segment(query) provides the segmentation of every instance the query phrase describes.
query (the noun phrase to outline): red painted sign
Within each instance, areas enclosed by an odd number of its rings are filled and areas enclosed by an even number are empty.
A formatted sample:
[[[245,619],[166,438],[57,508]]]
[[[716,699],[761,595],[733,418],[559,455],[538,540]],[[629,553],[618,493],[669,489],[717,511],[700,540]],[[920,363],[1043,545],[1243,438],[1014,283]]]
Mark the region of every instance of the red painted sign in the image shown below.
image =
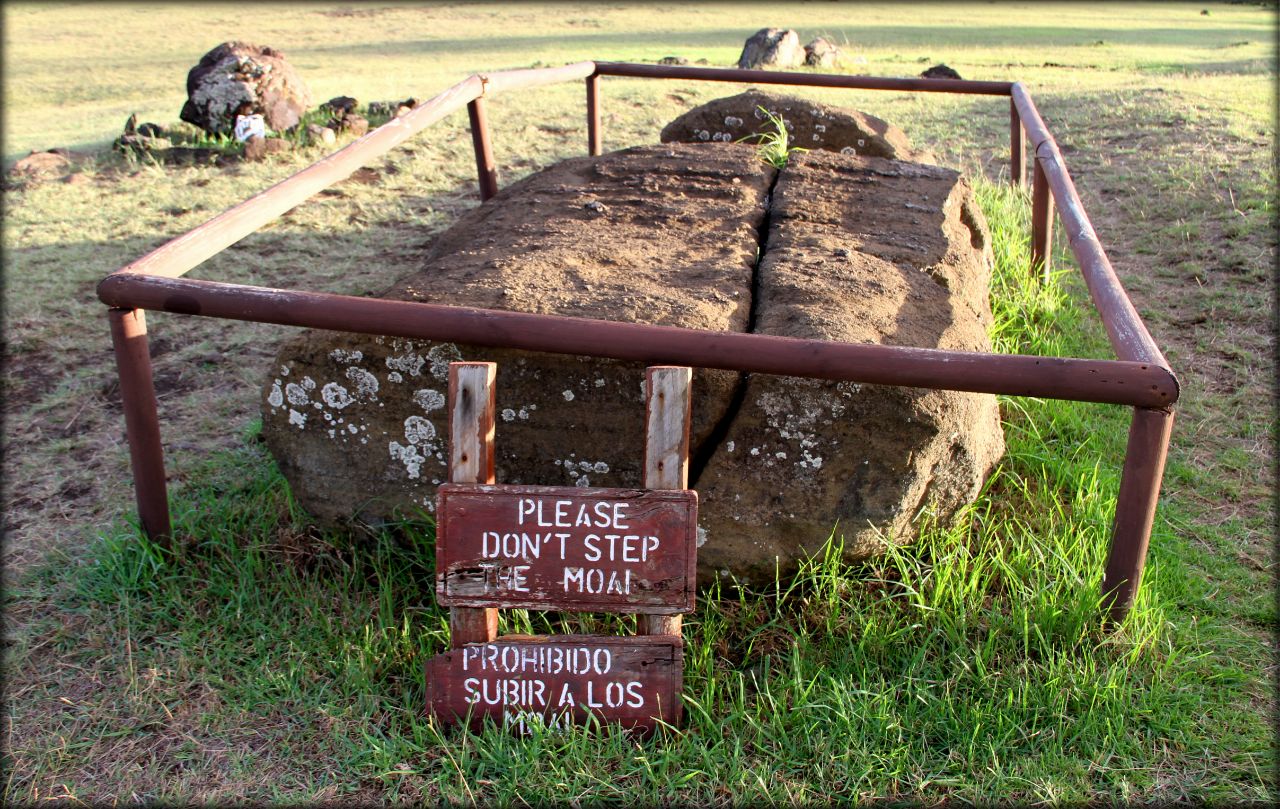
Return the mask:
[[[437,600],[442,605],[464,607],[518,607],[540,609],[678,614],[693,610],[695,597],[697,493],[691,490],[649,490],[465,484],[441,484],[437,506]]]
[[[630,728],[653,731],[658,720],[675,724],[681,717],[682,641],[674,636],[621,637],[580,635],[508,636],[489,643],[472,644],[437,655],[427,663],[427,690],[429,710],[446,722],[467,722],[476,729],[487,717],[521,734],[536,728],[556,728],[585,721],[589,715]]]

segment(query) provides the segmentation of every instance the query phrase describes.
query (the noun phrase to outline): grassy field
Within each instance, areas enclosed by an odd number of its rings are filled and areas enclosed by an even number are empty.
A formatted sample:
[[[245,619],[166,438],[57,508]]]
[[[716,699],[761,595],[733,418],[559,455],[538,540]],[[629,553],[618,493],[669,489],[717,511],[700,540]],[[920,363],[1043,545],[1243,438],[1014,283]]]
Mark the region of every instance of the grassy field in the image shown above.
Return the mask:
[[[1270,802],[1275,799],[1274,402],[1273,390],[1275,10],[1238,4],[726,5],[519,5],[9,4],[4,5],[5,165],[32,150],[64,146],[87,153],[70,180],[12,181],[4,200],[5,799],[10,802],[416,800],[494,803],[910,802]],[[176,121],[188,67],[221,40],[241,38],[283,49],[320,100],[343,93],[365,101],[430,96],[471,73],[585,59],[651,61],[673,54],[727,66],[751,32],[769,24],[842,42],[851,74],[912,75],[941,60],[969,78],[1025,81],[1057,136],[1104,245],[1184,386],[1140,604],[1121,631],[1102,632],[1095,603],[1128,419],[1123,408],[1010,398],[1001,401],[1009,452],[979,500],[955,526],[931,527],[919,545],[852,569],[831,554],[770,589],[708,593],[686,624],[686,729],[642,743],[611,731],[528,738],[443,731],[422,717],[423,660],[443,647],[447,620],[431,596],[431,524],[414,521],[368,536],[323,535],[298,510],[256,436],[257,393],[284,329],[149,314],[180,548],[172,555],[148,545],[132,527],[127,453],[105,319],[92,290],[103,275],[323,155],[310,150],[258,165],[170,168],[127,161],[105,150],[131,112],[165,125]],[[431,237],[477,201],[465,115],[457,116],[198,268],[195,277],[362,294],[415,270]],[[1066,256],[1052,286],[1026,286],[1026,200],[998,185],[1007,164],[1007,109],[998,99],[802,92],[891,120],[945,162],[975,174],[1000,254],[992,294],[1001,351],[1108,356],[1104,335]],[[490,111],[504,181],[586,149],[580,84],[495,98]],[[652,142],[665,121],[738,86],[605,80],[605,148]],[[510,612],[507,630],[620,631],[626,620]]]

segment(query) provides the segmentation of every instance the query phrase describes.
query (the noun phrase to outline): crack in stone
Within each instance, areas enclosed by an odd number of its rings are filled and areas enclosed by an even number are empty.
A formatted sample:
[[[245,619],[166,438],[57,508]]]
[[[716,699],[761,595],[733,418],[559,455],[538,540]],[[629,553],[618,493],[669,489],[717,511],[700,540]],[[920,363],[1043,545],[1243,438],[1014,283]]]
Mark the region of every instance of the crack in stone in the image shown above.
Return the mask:
[[[691,454],[689,469],[689,488],[696,489],[700,479],[715,452],[724,442],[745,401],[749,379],[749,374],[739,372],[736,384],[724,413],[712,428],[707,437]],[[753,267],[750,287],[748,320],[745,333],[751,334],[756,333],[760,302],[761,266],[767,254],[772,218],[775,188],[785,169],[777,169],[766,193],[764,211],[757,229],[757,257]]]

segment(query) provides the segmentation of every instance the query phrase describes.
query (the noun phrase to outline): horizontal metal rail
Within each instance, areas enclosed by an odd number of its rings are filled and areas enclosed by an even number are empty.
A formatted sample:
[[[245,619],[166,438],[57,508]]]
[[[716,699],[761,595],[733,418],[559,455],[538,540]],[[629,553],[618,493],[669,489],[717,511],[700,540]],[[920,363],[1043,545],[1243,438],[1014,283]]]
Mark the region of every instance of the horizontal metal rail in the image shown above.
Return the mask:
[[[107,305],[381,335],[439,340],[477,345],[782,375],[1165,408],[1177,397],[1177,387],[1167,370],[1147,363],[983,353],[791,338],[757,334],[713,331],[297,291],[207,281],[115,274],[101,281],[97,294]]]
[[[1120,359],[1154,364],[1167,368],[1168,364],[1122,286],[1093,228],[1066,167],[1059,148],[1026,90],[1020,83],[1014,83],[1012,98],[1032,145],[1033,153],[1051,189],[1060,220],[1094,303],[1105,326],[1113,349]]]
[[[847,76],[817,73],[683,66],[652,65],[625,63],[596,62],[598,75],[730,82],[858,89],[1009,96],[1014,83],[1008,82],[913,78],[893,78],[862,76]]]
[[[125,408],[139,514],[148,536],[165,541],[171,532],[155,394],[142,309],[371,334],[454,341],[466,344],[791,376],[1130,405],[1134,410],[1103,587],[1111,620],[1120,621],[1132,605],[1144,565],[1179,388],[1177,381],[1119,281],[1091,225],[1058,148],[1025,88],[1019,83],[859,76],[583,61],[555,68],[516,70],[468,77],[411,111],[116,271],[99,284],[98,295],[109,306]],[[265,288],[180,278],[183,274],[451,113],[468,107],[483,198],[497,192],[497,168],[492,157],[483,99],[497,93],[583,79],[587,86],[588,151],[594,155],[602,150],[600,76],[612,76],[875,90],[993,95],[1011,97],[1011,164],[1015,183],[1024,183],[1023,128],[1035,154],[1032,248],[1047,273],[1055,205],[1118,360],[1025,356],[823,341],[615,322]]]

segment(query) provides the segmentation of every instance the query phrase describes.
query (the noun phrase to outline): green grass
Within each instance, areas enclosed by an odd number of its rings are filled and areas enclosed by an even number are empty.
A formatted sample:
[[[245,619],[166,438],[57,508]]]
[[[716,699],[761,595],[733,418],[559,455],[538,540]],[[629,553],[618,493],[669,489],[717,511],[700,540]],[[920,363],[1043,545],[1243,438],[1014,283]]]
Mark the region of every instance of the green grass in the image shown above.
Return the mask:
[[[772,130],[748,136],[741,140],[755,142],[760,159],[765,163],[779,169],[785,168],[792,153],[810,151],[802,147],[794,147],[790,145],[792,138],[789,134],[784,120],[778,115],[771,113],[763,107],[757,107],[772,127]]]
[[[112,530],[83,558],[57,560],[25,584],[17,599],[47,599],[94,634],[48,637],[70,660],[107,656],[124,700],[145,716],[152,701],[172,712],[190,693],[216,695],[196,723],[213,736],[248,725],[263,743],[289,751],[282,778],[253,778],[254,758],[224,764],[227,777],[249,782],[235,797],[252,800],[364,797],[519,805],[568,800],[629,803],[817,802],[887,798],[916,802],[1238,801],[1266,800],[1273,785],[1266,719],[1248,712],[1250,660],[1208,651],[1238,643],[1214,615],[1192,620],[1179,602],[1192,579],[1173,559],[1175,512],[1159,523],[1139,604],[1119,631],[1103,631],[1098,586],[1114,505],[1126,412],[1121,408],[1045,400],[1006,399],[1008,453],[977,502],[951,527],[927,527],[919,544],[854,567],[840,561],[838,536],[794,578],[754,591],[726,585],[701,596],[698,611],[686,621],[685,725],[641,742],[610,728],[515,738],[494,727],[479,733],[441,728],[424,716],[424,661],[447,646],[447,612],[433,603],[433,529],[429,519],[409,519],[389,530],[356,537],[318,535],[310,528],[262,447],[251,438],[196,470],[175,501],[175,551],[156,548],[130,526]],[[985,182],[978,189],[996,244],[996,342],[1003,351],[1090,353],[1102,338],[1057,278],[1046,284],[1027,271],[1026,197]],[[504,631],[627,631],[630,618],[503,612]],[[193,747],[193,758],[165,778],[130,786],[141,799],[189,799],[196,772],[212,763]],[[91,754],[113,734],[146,737],[150,725],[122,728],[101,714],[77,728],[89,751],[63,747],[43,768]],[[11,779],[8,794],[32,796],[33,773]]]

